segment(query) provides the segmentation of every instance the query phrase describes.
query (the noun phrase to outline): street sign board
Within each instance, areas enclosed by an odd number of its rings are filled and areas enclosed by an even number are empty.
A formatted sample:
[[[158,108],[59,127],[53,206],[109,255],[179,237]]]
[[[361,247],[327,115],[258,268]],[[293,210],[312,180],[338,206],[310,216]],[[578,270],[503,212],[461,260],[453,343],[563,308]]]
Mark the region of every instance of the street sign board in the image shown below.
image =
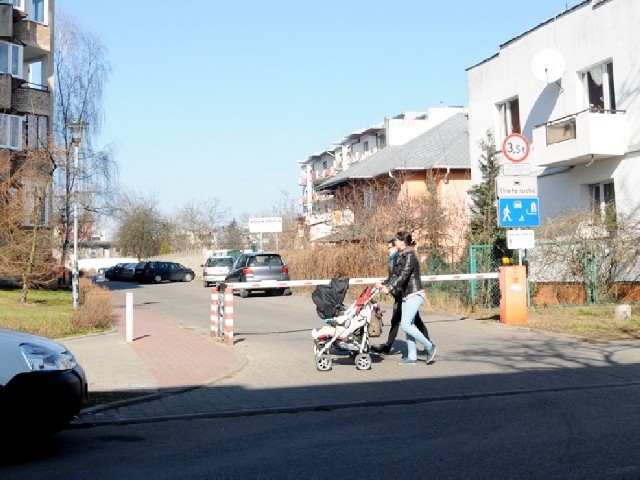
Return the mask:
[[[277,233],[282,232],[282,217],[261,217],[259,218],[250,218],[248,222],[249,233]]]
[[[536,227],[540,225],[539,210],[539,198],[534,197],[507,198],[498,198],[498,226],[503,227]]]
[[[502,145],[502,152],[505,158],[511,162],[517,163],[522,162],[528,157],[530,150],[530,145],[528,140],[522,135],[518,133],[512,133],[505,138]]]
[[[496,195],[498,198],[511,197],[537,197],[538,193],[537,176],[515,176],[508,177],[500,176],[496,178]]]
[[[531,175],[531,163],[504,163],[502,166],[502,174],[506,176],[510,176]]]
[[[535,247],[535,241],[534,230],[521,229],[523,230],[507,230],[506,234],[507,242],[507,248],[513,250],[527,249],[531,249]]]

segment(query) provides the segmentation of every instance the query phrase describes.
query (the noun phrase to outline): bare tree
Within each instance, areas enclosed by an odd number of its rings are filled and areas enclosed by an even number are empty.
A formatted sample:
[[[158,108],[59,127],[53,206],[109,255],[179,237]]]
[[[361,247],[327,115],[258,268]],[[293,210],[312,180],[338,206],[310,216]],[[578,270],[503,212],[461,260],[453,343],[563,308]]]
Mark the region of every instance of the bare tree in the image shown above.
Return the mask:
[[[52,218],[60,231],[61,265],[65,264],[73,232],[72,205],[76,197],[80,205],[81,225],[94,225],[101,213],[110,210],[109,201],[113,193],[113,185],[117,175],[117,170],[110,147],[100,150],[95,147],[94,138],[101,132],[103,121],[103,101],[104,89],[110,70],[106,48],[94,34],[82,30],[71,17],[61,14],[57,18],[55,33],[54,76],[56,87],[53,129],[56,144],[62,146],[61,153],[55,157],[54,186],[54,214]],[[74,152],[69,124],[82,121],[86,126],[81,143],[79,168],[74,167]]]
[[[172,229],[169,223],[159,211],[156,200],[139,195],[123,193],[119,197],[118,202],[121,207],[117,213],[118,223],[115,236],[116,244],[123,254],[135,256],[139,260],[163,253],[169,253],[169,242],[172,235]]]
[[[33,149],[14,153],[5,152],[0,158],[0,277],[14,280],[22,285],[21,302],[27,302],[30,289],[35,285],[52,280],[54,272],[54,261],[51,255],[51,238],[46,228],[41,234],[42,228],[45,224],[45,211],[51,188],[51,163],[49,151]]]
[[[215,198],[211,199],[199,202],[194,200],[189,201],[185,206],[179,209],[175,215],[176,234],[174,240],[175,243],[181,245],[182,248],[190,246],[203,247],[213,247],[217,244],[216,237],[216,230],[227,213],[221,210],[219,200]]]

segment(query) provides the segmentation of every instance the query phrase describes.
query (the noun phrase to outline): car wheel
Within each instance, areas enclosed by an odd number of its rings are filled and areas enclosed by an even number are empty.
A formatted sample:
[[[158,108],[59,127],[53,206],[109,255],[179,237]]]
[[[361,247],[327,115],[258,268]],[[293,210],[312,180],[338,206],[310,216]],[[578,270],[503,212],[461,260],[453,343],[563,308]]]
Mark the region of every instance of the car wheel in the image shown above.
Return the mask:
[[[284,290],[283,295],[289,296],[292,295],[292,291],[291,288],[287,288],[285,289]]]
[[[241,298],[245,298],[249,297],[249,291],[244,289],[242,290],[240,290],[240,296]]]
[[[161,275],[159,274],[155,274],[153,277],[153,282],[156,283],[161,283],[162,279]]]
[[[185,274],[183,281],[187,282],[191,282],[193,279],[194,278],[192,274],[190,273],[186,273],[188,274]]]
[[[203,285],[205,288],[209,287],[209,283],[205,281],[203,281]]]

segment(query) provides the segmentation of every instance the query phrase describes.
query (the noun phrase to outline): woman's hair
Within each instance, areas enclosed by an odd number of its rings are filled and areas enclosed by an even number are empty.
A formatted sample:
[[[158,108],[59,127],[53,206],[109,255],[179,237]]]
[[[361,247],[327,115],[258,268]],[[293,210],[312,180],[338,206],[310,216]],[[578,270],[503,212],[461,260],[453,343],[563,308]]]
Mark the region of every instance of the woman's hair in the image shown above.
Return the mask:
[[[406,231],[398,231],[396,234],[396,238],[404,242],[406,246],[415,246],[415,242],[413,241],[411,233],[410,233]]]

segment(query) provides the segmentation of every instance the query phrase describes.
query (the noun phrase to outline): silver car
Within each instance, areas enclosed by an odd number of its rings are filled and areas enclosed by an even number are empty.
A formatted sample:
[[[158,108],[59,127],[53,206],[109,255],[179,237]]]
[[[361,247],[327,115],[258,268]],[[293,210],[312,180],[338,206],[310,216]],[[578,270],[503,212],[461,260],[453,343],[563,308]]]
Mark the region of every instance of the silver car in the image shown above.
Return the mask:
[[[231,256],[214,256],[207,259],[207,261],[200,267],[203,267],[203,286],[208,287],[213,284],[217,286],[218,283],[224,281],[232,266],[235,258]]]
[[[87,399],[87,381],[83,370],[74,357],[63,345],[47,338],[9,329],[0,329],[0,429],[6,442],[11,437],[3,435],[8,431],[19,435],[23,434],[34,440],[33,432],[53,433],[65,427],[80,411]]]
[[[289,281],[290,279],[288,267],[278,253],[262,252],[246,253],[240,255],[236,260],[225,280],[228,282],[256,282],[279,281]],[[287,295],[291,294],[291,288],[273,287],[266,287],[261,289],[268,294]],[[248,297],[250,293],[260,289],[241,289],[239,292],[242,298]]]

